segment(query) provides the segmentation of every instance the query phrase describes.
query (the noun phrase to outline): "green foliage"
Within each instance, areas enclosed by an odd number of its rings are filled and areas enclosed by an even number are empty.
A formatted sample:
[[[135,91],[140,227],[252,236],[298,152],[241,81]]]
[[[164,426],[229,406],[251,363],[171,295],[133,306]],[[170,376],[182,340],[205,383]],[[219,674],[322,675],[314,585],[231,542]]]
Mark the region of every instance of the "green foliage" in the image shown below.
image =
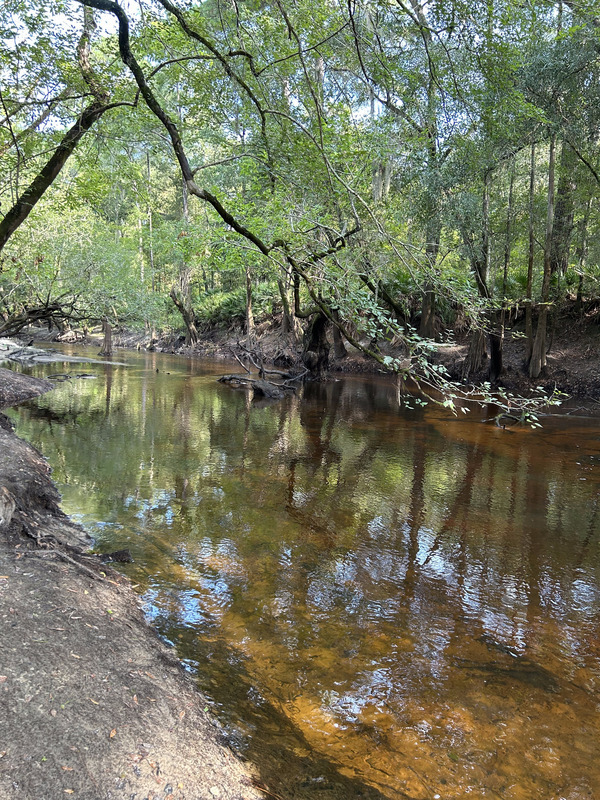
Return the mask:
[[[302,269],[301,303],[308,308],[317,301],[336,310],[361,339],[385,340],[400,335],[426,371],[426,347],[393,318],[400,308],[409,327],[418,323],[423,289],[435,293],[438,321],[449,327],[458,311],[471,325],[480,325],[504,297],[518,303],[526,295],[530,222],[534,233],[533,300],[540,296],[545,231],[549,135],[572,149],[572,170],[558,177],[557,192],[572,209],[567,238],[569,272],[556,278],[556,293],[572,290],[583,273],[586,287],[595,287],[600,259],[596,197],[600,158],[600,68],[596,20],[585,8],[564,4],[560,16],[547,4],[441,2],[401,4],[361,0],[348,6],[308,2],[181,5],[188,30],[160,5],[141,0],[139,17],[132,9],[131,46],[155,98],[179,130],[196,185],[222,203],[237,225],[226,224],[210,203],[202,206],[183,183],[166,128],[153,115],[119,56],[113,15],[97,12],[90,60],[109,88],[114,107],[90,133],[56,181],[50,194],[9,244],[0,276],[4,298],[17,307],[40,297],[67,293],[91,319],[108,314],[131,325],[150,321],[158,326],[176,320],[168,292],[182,286],[200,321],[211,325],[244,319],[247,277],[254,287],[254,311],[259,315],[278,302],[277,279],[289,284],[294,263]],[[83,26],[83,8],[77,0],[9,2],[0,11],[0,26],[7,45],[0,53],[0,80],[6,121],[0,129],[0,198],[4,212],[38,171],[90,95],[77,53]],[[537,144],[532,207],[528,198],[531,143]],[[261,251],[233,229],[242,226],[265,244]],[[473,276],[484,261],[486,292]],[[383,292],[394,298],[394,315]]]
[[[228,324],[232,322],[242,323],[245,317],[246,309],[246,290],[241,287],[230,292],[216,291],[203,295],[200,300],[195,306],[195,311],[199,321],[208,325],[217,325]],[[255,318],[258,322],[265,316],[272,313],[277,301],[277,286],[269,282],[262,282],[253,286],[253,310]]]

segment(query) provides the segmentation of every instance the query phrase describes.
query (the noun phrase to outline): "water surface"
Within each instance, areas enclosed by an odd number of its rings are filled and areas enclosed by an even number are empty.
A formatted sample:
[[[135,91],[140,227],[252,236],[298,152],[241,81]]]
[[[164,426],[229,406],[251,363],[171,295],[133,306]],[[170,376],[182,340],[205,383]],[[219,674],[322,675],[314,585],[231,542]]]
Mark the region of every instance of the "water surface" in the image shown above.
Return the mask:
[[[84,365],[93,378],[75,378],[12,413],[20,432],[48,457],[67,510],[93,533],[100,551],[129,547],[136,562],[127,567],[152,621],[194,672],[224,726],[226,740],[260,766],[262,782],[283,798],[501,798],[512,800],[600,797],[600,619],[599,420],[549,418],[542,430],[497,428],[484,422],[486,409],[456,419],[441,409],[401,410],[394,383],[382,378],[352,378],[305,386],[297,395],[276,403],[257,402],[215,380],[228,366],[154,354],[118,354],[129,366]],[[53,364],[32,369],[39,376],[82,369]]]

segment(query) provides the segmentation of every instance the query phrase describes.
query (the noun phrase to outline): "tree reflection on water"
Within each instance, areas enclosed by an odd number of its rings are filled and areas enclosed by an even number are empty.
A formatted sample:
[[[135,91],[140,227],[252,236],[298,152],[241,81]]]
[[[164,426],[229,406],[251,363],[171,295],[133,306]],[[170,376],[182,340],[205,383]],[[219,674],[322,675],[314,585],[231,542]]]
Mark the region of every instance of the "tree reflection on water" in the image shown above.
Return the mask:
[[[600,447],[596,420],[550,419],[541,431],[484,426],[475,410],[471,419],[454,419],[440,409],[400,410],[394,385],[380,378],[355,378],[306,385],[297,395],[274,404],[261,404],[214,381],[216,367],[159,356],[131,355],[129,367],[98,367],[98,381],[69,382],[17,412],[18,429],[49,457],[69,511],[85,522],[103,549],[131,548],[136,563],[126,568],[139,586],[152,621],[194,671],[225,725],[226,739],[259,765],[264,783],[283,797],[434,797],[588,797],[600,783],[600,767],[594,750],[600,731],[598,710],[600,578],[597,463]]]

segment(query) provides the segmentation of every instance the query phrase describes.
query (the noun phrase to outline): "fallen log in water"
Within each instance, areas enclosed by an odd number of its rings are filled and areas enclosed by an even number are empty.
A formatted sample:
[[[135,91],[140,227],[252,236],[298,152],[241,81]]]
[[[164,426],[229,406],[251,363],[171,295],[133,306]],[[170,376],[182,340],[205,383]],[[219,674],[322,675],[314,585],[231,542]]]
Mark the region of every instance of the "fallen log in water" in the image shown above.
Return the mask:
[[[247,386],[252,388],[255,393],[271,399],[281,399],[284,395],[286,391],[294,391],[293,387],[273,383],[260,378],[255,378],[250,375],[230,374],[219,377],[219,382],[226,383],[230,385]]]

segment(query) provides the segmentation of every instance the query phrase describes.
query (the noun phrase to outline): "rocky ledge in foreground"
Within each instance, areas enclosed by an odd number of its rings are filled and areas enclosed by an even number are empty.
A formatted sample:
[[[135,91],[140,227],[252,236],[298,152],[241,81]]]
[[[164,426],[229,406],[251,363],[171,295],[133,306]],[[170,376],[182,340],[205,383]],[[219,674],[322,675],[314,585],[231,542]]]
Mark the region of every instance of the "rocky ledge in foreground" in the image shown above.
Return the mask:
[[[204,700],[169,649],[164,646],[147,625],[127,581],[77,552],[86,535],[62,514],[46,462],[36,450],[10,432],[8,420],[0,414],[0,623],[2,632],[0,660],[0,799],[81,797],[87,800],[154,800],[167,797],[180,800],[254,800],[262,795],[254,786],[248,770],[218,741],[219,731],[211,717],[204,712]],[[4,406],[45,391],[44,383],[0,370],[0,398]]]

